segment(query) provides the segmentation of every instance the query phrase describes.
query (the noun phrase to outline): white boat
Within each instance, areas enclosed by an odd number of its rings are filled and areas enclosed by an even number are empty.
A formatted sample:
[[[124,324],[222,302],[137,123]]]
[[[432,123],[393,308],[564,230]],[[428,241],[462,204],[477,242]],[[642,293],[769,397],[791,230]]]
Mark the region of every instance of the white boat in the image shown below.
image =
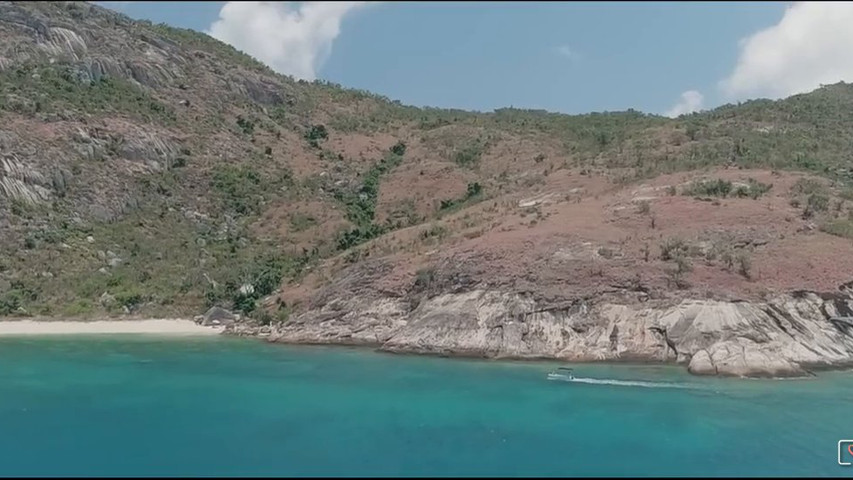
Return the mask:
[[[554,370],[548,373],[548,380],[556,380],[569,381],[574,380],[573,369],[565,367],[559,367]]]

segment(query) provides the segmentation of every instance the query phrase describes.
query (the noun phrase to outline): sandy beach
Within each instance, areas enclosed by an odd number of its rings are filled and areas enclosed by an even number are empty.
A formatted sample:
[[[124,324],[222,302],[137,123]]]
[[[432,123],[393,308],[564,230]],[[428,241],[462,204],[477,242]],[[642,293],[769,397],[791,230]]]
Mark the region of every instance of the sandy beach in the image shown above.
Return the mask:
[[[0,336],[41,335],[98,334],[144,334],[167,335],[216,335],[222,333],[223,327],[210,327],[198,325],[191,320],[179,319],[147,319],[143,320],[109,320],[87,321],[54,321],[16,320],[0,321]]]

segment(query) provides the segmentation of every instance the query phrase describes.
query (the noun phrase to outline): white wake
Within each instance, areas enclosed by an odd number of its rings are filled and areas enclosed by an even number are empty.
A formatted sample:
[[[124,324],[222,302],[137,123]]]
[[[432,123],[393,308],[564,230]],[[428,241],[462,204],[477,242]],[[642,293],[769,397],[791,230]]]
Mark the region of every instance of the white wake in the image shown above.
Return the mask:
[[[577,377],[569,379],[569,378],[554,376],[549,376],[549,380],[555,380],[569,382],[604,385],[627,386],[651,388],[694,388],[689,385],[670,383],[639,381],[633,381],[610,379],[601,379]]]

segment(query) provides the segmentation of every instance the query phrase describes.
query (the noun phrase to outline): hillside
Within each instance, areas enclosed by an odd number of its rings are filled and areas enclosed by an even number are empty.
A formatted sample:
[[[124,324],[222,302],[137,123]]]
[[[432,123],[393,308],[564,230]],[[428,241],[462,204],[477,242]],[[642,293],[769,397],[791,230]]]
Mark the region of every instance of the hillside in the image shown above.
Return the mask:
[[[393,350],[419,350],[394,335],[434,301],[477,312],[471,320],[481,328],[505,330],[526,309],[553,311],[613,297],[615,304],[674,305],[684,301],[757,302],[794,292],[838,292],[853,274],[853,85],[837,84],[778,101],[757,100],[673,119],[633,111],[571,115],[514,109],[485,113],[408,107],[373,94],[321,82],[296,81],[203,34],[135,20],[83,2],[0,2],[0,316],[195,315],[214,305],[241,311],[253,321],[245,328],[289,341],[378,344]],[[435,337],[435,319],[426,321],[415,342],[428,342],[420,351],[469,351],[492,356],[561,356],[572,340],[546,352],[528,343],[523,353],[464,346]],[[601,326],[614,350],[601,353],[579,345],[577,358],[609,358],[621,350],[611,327]],[[819,316],[825,321],[848,308],[834,302],[833,313]],[[659,349],[662,341],[650,334],[648,343]]]

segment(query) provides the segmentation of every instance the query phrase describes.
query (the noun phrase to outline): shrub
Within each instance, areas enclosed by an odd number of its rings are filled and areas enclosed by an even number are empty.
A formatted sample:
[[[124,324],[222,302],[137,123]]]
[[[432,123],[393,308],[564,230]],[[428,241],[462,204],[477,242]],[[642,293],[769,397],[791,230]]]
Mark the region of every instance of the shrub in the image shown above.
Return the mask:
[[[429,267],[420,269],[416,272],[416,276],[414,284],[415,288],[422,290],[428,288],[435,282],[436,278],[436,273],[435,268]]]
[[[345,206],[347,218],[357,226],[352,229],[339,235],[337,242],[339,250],[344,250],[382,235],[389,229],[390,225],[378,225],[374,223],[376,205],[381,177],[389,172],[402,162],[402,157],[390,151],[383,159],[375,164],[364,176],[362,187],[357,191],[338,191],[334,193],[335,198]]]
[[[276,314],[276,318],[279,323],[283,324],[288,321],[290,317],[291,311],[290,307],[285,304],[281,304]]]
[[[847,219],[839,219],[827,222],[820,226],[820,230],[826,233],[836,236],[853,239],[853,218]],[[851,211],[851,217],[853,217],[853,211]]]
[[[665,261],[671,260],[680,255],[686,254],[688,248],[685,242],[679,238],[667,238],[660,247],[661,249],[661,259]]]
[[[223,195],[226,205],[237,213],[242,214],[254,213],[260,203],[259,192],[262,180],[259,173],[249,167],[238,167],[227,165],[218,168],[214,173],[211,185]]]
[[[700,129],[699,125],[698,125],[694,123],[689,123],[686,127],[686,133],[688,137],[691,141],[695,141],[697,138]]]
[[[328,137],[328,133],[326,127],[323,125],[312,125],[309,129],[304,136],[308,140],[310,145],[315,148],[319,147],[319,140],[326,140]]]
[[[0,296],[0,316],[9,315],[17,311],[22,305],[23,301],[21,293],[16,290],[11,290]]]
[[[237,292],[233,297],[233,309],[240,311],[245,314],[248,314],[254,311],[256,307],[256,298],[252,295],[247,295]]]
[[[420,232],[419,237],[422,241],[434,237],[440,239],[444,238],[447,234],[447,230],[444,226],[438,225],[431,225],[429,228],[425,229]]]
[[[791,189],[792,194],[797,195],[804,195],[819,194],[824,192],[825,188],[822,183],[814,179],[806,178],[802,178],[796,181]]]
[[[720,255],[720,259],[724,266],[727,271],[732,271],[734,267],[735,261],[735,256],[733,252],[728,249],[724,249]]]
[[[315,217],[308,215],[297,213],[295,213],[290,216],[290,223],[292,228],[294,232],[300,232],[308,229],[314,226],[318,223]]]
[[[238,126],[245,135],[252,135],[254,131],[254,126],[255,126],[254,122],[250,121],[246,119],[239,115],[236,122]]]
[[[766,184],[759,182],[752,178],[749,178],[746,186],[739,186],[734,192],[737,197],[748,197],[754,199],[756,199],[768,192],[772,188],[772,184]]]
[[[439,210],[442,211],[451,210],[461,206],[475,199],[477,199],[482,195],[483,189],[481,185],[477,182],[467,184],[466,194],[462,198],[443,200],[440,203]]]
[[[462,167],[471,167],[477,164],[485,151],[485,145],[478,141],[474,141],[456,151],[453,156],[454,163]]]
[[[394,154],[399,156],[403,156],[404,155],[406,150],[406,146],[404,142],[400,141],[395,144],[395,145],[391,147],[390,151]]]
[[[37,65],[33,63],[27,63],[0,72],[0,104],[0,110],[12,108],[20,113],[31,114],[42,112],[84,112],[88,115],[99,113],[121,113],[131,115],[137,119],[147,121],[157,121],[163,124],[173,124],[176,119],[175,111],[153,98],[142,88],[133,82],[116,77],[105,76],[95,82],[81,78],[77,67],[61,62],[49,65]],[[33,99],[28,105],[13,106],[3,104],[10,92],[15,96]]]
[[[650,202],[646,200],[644,200],[638,203],[637,212],[642,215],[646,215],[650,213],[651,209]]]
[[[732,182],[720,179],[710,180],[695,181],[686,188],[683,192],[684,195],[691,196],[706,196],[726,198],[732,191],[733,186]]]
[[[116,300],[116,304],[132,310],[137,306],[147,300],[147,298],[141,290],[134,286],[120,286],[113,294]]]
[[[829,206],[829,198],[823,194],[817,193],[812,193],[807,197],[806,206],[803,213],[803,218],[811,218],[818,212],[823,212],[828,210]]]
[[[259,325],[263,326],[267,326],[271,324],[273,319],[274,318],[270,312],[263,308],[259,308],[254,310],[250,316],[253,319],[257,321]]]
[[[689,259],[684,255],[679,253],[679,254],[673,257],[674,263],[675,265],[671,268],[667,270],[668,281],[672,283],[678,288],[686,288],[690,285],[683,279],[685,275],[692,271],[692,266]]]
[[[747,279],[751,279],[751,259],[747,252],[741,252],[736,256],[736,261],[738,268],[738,273]]]

